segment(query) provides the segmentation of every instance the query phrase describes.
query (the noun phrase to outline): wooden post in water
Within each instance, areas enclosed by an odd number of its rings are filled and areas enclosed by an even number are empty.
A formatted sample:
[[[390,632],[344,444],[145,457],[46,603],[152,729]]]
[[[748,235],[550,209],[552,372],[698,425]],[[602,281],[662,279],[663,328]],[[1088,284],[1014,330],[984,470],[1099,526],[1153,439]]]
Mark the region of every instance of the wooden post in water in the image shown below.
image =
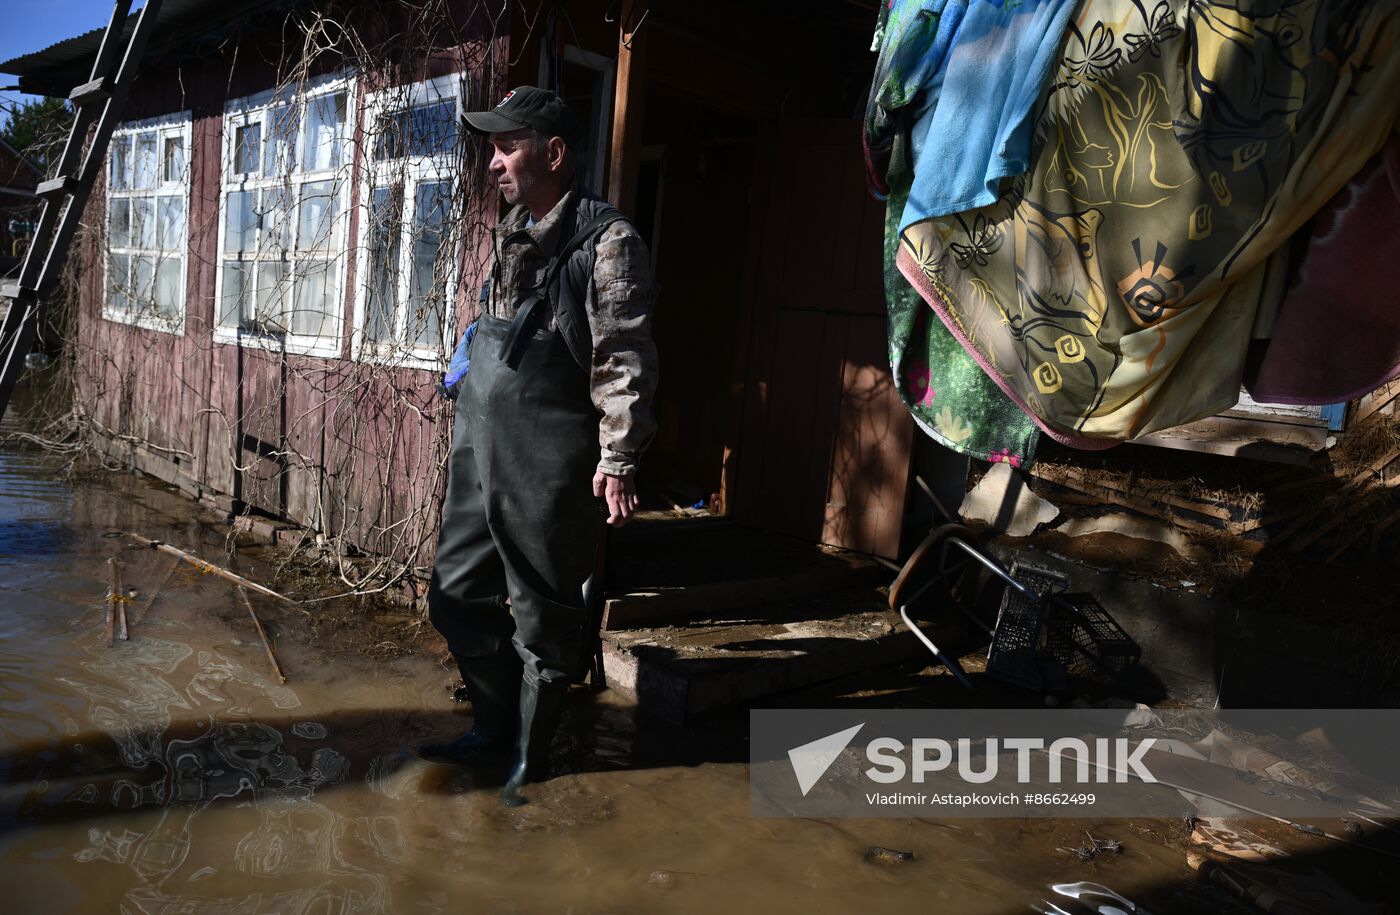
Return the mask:
[[[116,636],[122,640],[129,640],[129,635],[125,607],[126,596],[123,586],[120,562],[113,556],[109,561],[111,572],[111,594],[110,599],[114,608],[116,624]]]
[[[106,630],[105,643],[108,648],[114,644],[116,601],[115,591],[109,585],[109,591],[106,597]],[[115,558],[109,558],[108,562],[112,578],[112,585],[116,584]]]
[[[132,622],[132,626],[138,624],[144,620],[150,611],[159,595],[169,581],[181,561],[180,557],[171,557],[168,569],[159,584],[153,589],[145,600],[136,617]]]
[[[274,671],[280,682],[285,684],[287,680],[278,663],[269,639],[252,605],[245,588],[239,586],[238,591],[261,639]]]
[[[155,549],[177,557],[203,571],[214,574],[259,593],[293,604],[297,602],[283,595],[228,570],[201,559],[169,544],[143,537],[128,531],[128,536],[147,547]]]

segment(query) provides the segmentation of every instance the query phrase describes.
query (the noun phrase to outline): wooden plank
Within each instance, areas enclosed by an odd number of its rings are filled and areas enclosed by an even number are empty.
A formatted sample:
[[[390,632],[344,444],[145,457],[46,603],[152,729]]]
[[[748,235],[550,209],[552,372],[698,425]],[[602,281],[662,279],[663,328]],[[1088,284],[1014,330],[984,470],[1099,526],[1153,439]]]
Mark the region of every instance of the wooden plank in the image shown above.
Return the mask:
[[[754,329],[760,320],[761,299],[757,287],[765,228],[765,214],[760,212],[749,219],[742,285],[743,295],[735,337],[735,357],[732,361],[719,492],[720,498],[719,513],[731,517],[734,510],[741,456],[745,441],[757,441],[744,426],[751,394],[755,386],[751,381],[751,361],[755,352],[770,350],[756,346]],[[755,148],[754,186],[772,188],[775,157],[771,153],[775,140],[772,126],[761,126]]]
[[[1066,467],[1036,463],[1031,466],[1031,475],[1055,484],[1065,485],[1063,481],[1073,481],[1077,483],[1086,483],[1121,493],[1132,493],[1127,485],[1107,478],[1095,477],[1092,472],[1082,468]],[[1234,513],[1218,505],[1172,495],[1155,493],[1148,497],[1155,501],[1229,522],[1234,520]]]
[[[822,542],[891,559],[897,557],[910,476],[914,430],[911,416],[898,397],[886,361],[884,318],[850,317],[848,323],[838,420],[828,482]]]
[[[1353,426],[1363,421],[1393,403],[1400,394],[1400,379],[1396,379],[1384,385],[1376,391],[1365,396],[1358,405],[1357,409],[1350,422]]]
[[[137,613],[136,618],[132,621],[132,625],[137,625],[145,620],[160,594],[181,563],[181,559],[172,555],[166,572],[154,589],[149,594]]]
[[[780,614],[756,621],[660,630],[648,629],[604,634],[604,661],[609,687],[635,699],[646,712],[677,722],[718,708],[748,703],[766,696],[917,657],[924,650],[900,622],[898,615],[884,607],[880,592],[842,594],[842,611],[817,613],[798,602]]]
[[[280,683],[285,684],[287,680],[277,660],[270,640],[249,598],[245,587],[240,586],[237,590],[258,634],[274,672]]]
[[[1055,483],[1113,504],[1132,509],[1162,521],[1184,529],[1205,533],[1219,533],[1222,528],[1209,524],[1175,516],[1169,516],[1149,500],[1105,488],[1082,479],[1065,478]]]
[[[754,516],[757,526],[813,541],[820,536],[822,512],[830,463],[839,378],[832,378],[840,366],[822,358],[828,348],[827,319],[818,314],[782,311],[779,318],[771,384],[768,388],[767,424],[760,444],[764,451],[759,498]]]
[[[242,587],[251,589],[270,597],[293,604],[297,602],[268,588],[221,567],[201,559],[194,555],[163,542],[150,539],[128,531],[129,537],[146,547],[158,550],[178,558],[204,572],[215,574]]]
[[[1299,552],[1319,539],[1324,535],[1342,524],[1352,520],[1350,516],[1343,512],[1335,512],[1331,518],[1289,545],[1289,549],[1295,552]],[[1352,529],[1344,534],[1341,544],[1325,558],[1324,563],[1331,563],[1341,555],[1364,532],[1365,528],[1354,524]],[[1380,489],[1391,489],[1400,484],[1400,475],[1379,485]]]
[[[888,570],[874,562],[851,562],[801,570],[800,574],[717,582],[711,585],[681,587],[623,594],[606,600],[602,628],[607,631],[674,625],[701,619],[722,619],[726,613],[760,604],[801,598],[869,584],[883,583],[891,577]]]
[[[638,27],[649,11],[649,0],[622,0],[619,27],[610,165],[607,184],[607,199],[625,213],[633,213],[635,207],[645,109],[647,31]]]
[[[1294,464],[1307,464],[1315,452],[1326,448],[1327,430],[1323,427],[1312,427],[1264,421],[1251,421],[1233,417],[1217,416],[1134,439],[1134,443],[1175,449]]]
[[[1393,448],[1356,474],[1342,487],[1337,495],[1344,495],[1353,491],[1369,482],[1371,473],[1379,473],[1400,457],[1400,448]],[[1327,509],[1320,505],[1299,518],[1271,540],[1276,546],[1295,536]],[[1297,552],[1340,523],[1348,518],[1345,514],[1335,513],[1333,518],[1322,527],[1304,535],[1302,542],[1289,546],[1292,551]]]
[[[122,596],[119,590],[120,575],[116,558],[111,556],[108,560],[111,581],[106,598],[106,647],[112,647],[117,631],[118,606]]]
[[[761,173],[767,177],[768,194],[761,213],[759,226],[761,262],[755,261],[753,318],[740,439],[742,446],[736,461],[737,476],[732,516],[741,523],[757,525],[762,515],[764,466],[767,459],[766,438],[772,410],[770,392],[775,374],[774,368],[778,349],[778,312],[777,293],[781,285],[781,277],[767,262],[771,252],[780,245],[788,224],[786,201],[792,190],[792,175],[780,162],[785,146],[780,132],[771,128],[762,134],[759,155]]]
[[[1295,425],[1314,426],[1326,426],[1327,422],[1322,413],[1323,409],[1322,405],[1300,405],[1259,402],[1250,397],[1246,390],[1241,389],[1238,402],[1235,407],[1225,411],[1220,415],[1241,417],[1247,419],[1262,419]]]

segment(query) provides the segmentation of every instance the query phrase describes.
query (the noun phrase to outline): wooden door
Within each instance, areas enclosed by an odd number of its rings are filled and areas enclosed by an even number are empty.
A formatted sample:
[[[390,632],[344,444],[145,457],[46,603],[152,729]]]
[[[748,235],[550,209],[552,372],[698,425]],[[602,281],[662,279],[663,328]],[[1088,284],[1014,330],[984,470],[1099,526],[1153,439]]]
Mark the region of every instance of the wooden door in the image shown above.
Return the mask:
[[[897,397],[889,370],[882,274],[883,206],[865,192],[858,122],[845,120],[781,121],[766,137],[765,165],[754,199],[763,216],[755,251],[755,298],[748,333],[749,352],[743,425],[739,436],[730,510],[743,523],[885,557],[897,556],[911,464],[912,419]]]

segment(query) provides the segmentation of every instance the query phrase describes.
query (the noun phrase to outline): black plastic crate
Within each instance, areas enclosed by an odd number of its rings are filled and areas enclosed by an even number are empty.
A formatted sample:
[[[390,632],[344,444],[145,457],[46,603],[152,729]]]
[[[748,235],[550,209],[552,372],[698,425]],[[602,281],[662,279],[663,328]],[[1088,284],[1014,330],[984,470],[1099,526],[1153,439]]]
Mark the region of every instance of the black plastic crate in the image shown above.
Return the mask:
[[[1044,686],[1044,667],[1040,653],[1049,597],[1063,592],[1068,586],[1068,579],[1059,573],[1038,567],[1013,563],[1009,575],[1039,599],[1033,600],[1009,585],[1005,589],[988,655],[987,674],[1034,691],[1041,691]]]
[[[1139,662],[1141,654],[1140,647],[1089,593],[1069,593],[1060,595],[1051,603],[1046,621],[1046,649],[1066,668],[1082,667],[1086,662],[1100,672],[1118,676]]]

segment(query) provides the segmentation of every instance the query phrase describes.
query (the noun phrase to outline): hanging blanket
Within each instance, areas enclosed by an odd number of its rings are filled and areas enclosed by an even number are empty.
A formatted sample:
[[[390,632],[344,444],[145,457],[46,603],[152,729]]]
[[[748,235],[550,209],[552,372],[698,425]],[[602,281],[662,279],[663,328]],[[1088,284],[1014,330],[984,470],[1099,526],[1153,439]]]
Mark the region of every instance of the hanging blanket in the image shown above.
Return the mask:
[[[1039,436],[1035,425],[988,377],[939,322],[920,295],[902,275],[896,263],[899,219],[908,195],[909,179],[907,174],[892,180],[886,214],[884,276],[887,307],[891,365],[899,395],[920,428],[938,444],[979,459],[1028,468]]]
[[[1400,375],[1400,311],[1394,298],[1400,286],[1400,136],[1393,136],[1382,151],[1316,216],[1295,281],[1289,288],[1259,365],[1245,378],[1252,397],[1259,401],[1300,404],[1326,404],[1346,401],[1370,392]]]
[[[900,224],[901,228],[916,220],[994,203],[1001,179],[1026,171],[1032,143],[1031,111],[1054,65],[1075,0],[892,0],[881,14],[878,62],[867,112],[865,137],[868,162],[877,192],[884,192],[884,178],[896,135],[908,141],[923,168],[916,169]]]
[[[1361,168],[1394,131],[1400,102],[1399,0],[1239,0],[1217,3],[1181,0],[1082,0],[1072,20],[1036,126],[1038,138],[1027,175],[1006,182],[1000,199],[991,206],[918,222],[902,233],[898,267],[990,377],[1054,436],[1081,447],[1128,439],[1209,416],[1236,403],[1251,331],[1260,303],[1284,294],[1283,259],[1270,256]]]

